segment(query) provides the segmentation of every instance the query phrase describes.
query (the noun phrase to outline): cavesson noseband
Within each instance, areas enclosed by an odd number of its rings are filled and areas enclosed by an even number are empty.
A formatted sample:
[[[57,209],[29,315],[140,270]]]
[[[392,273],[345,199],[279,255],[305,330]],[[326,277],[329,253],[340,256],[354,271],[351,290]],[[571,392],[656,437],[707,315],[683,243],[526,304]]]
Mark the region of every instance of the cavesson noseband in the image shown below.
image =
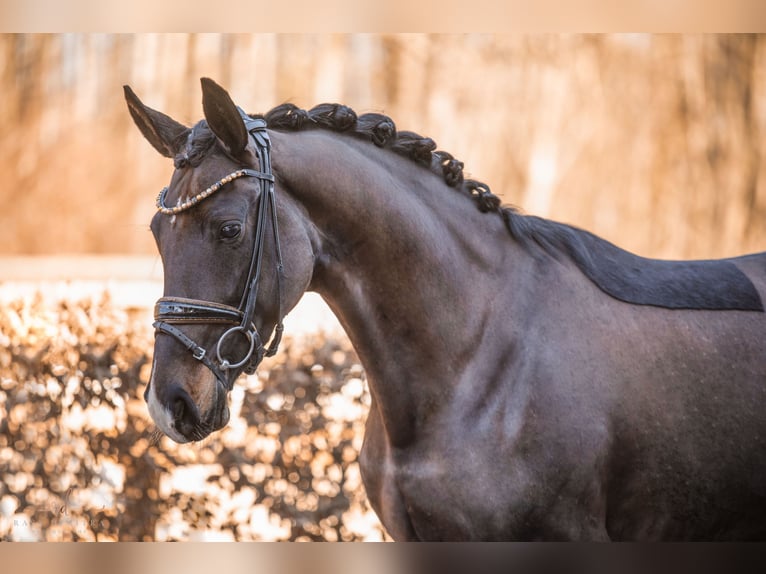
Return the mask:
[[[163,189],[157,199],[157,208],[163,214],[174,215],[192,207],[216,192],[228,183],[240,177],[254,177],[260,181],[260,196],[252,255],[247,279],[238,308],[225,304],[178,297],[161,297],[155,305],[153,326],[159,332],[172,336],[185,346],[195,358],[207,366],[226,389],[230,390],[233,382],[228,380],[227,371],[243,367],[245,372],[252,374],[264,356],[273,356],[276,352],[283,332],[282,289],[284,271],[278,232],[274,179],[271,168],[270,141],[264,120],[251,118],[239,109],[247,130],[253,139],[261,170],[240,169],[226,176],[195,196],[173,207],[168,207],[164,203],[168,188]],[[265,348],[255,325],[255,311],[263,254],[267,213],[271,216],[276,260],[278,320],[271,343]],[[219,324],[232,326],[221,335],[215,347],[216,359],[211,359],[208,352],[177,328],[177,324]],[[223,341],[239,332],[247,339],[249,348],[245,356],[236,362],[223,357],[222,350]]]

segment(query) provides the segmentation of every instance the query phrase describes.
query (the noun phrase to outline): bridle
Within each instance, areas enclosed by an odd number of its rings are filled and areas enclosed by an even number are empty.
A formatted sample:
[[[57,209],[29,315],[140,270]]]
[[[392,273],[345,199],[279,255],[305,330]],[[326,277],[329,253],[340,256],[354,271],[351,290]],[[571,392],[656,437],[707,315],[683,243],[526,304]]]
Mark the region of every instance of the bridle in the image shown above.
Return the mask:
[[[157,197],[157,208],[161,213],[174,216],[178,213],[190,208],[216,192],[228,183],[240,177],[254,177],[260,182],[260,196],[257,215],[257,223],[249,270],[243,293],[238,307],[215,302],[177,297],[161,297],[155,305],[153,326],[157,332],[172,336],[214,373],[216,380],[230,391],[234,382],[229,380],[228,371],[244,367],[245,373],[252,374],[264,356],[274,356],[280,343],[283,329],[282,296],[284,272],[278,231],[274,179],[271,168],[270,141],[264,120],[251,118],[238,108],[248,132],[254,141],[261,171],[250,169],[240,169],[226,176],[195,196],[173,207],[167,207],[164,203],[168,188],[164,188]],[[274,246],[276,259],[278,320],[271,343],[266,349],[255,325],[255,310],[265,242],[266,218],[270,213],[274,239]],[[233,325],[220,336],[215,347],[215,358],[211,359],[208,352],[175,326],[181,324],[212,324]],[[238,333],[242,334],[248,341],[249,348],[245,356],[237,361],[225,358],[222,353],[222,342]]]

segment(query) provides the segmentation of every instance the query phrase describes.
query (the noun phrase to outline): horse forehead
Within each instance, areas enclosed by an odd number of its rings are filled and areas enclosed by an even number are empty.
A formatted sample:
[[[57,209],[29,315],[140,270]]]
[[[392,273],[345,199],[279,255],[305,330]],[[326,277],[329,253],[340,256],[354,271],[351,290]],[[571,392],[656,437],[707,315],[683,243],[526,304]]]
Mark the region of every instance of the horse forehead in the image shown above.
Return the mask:
[[[204,215],[199,205],[186,211],[175,214],[163,214],[158,210],[153,217],[150,226],[160,252],[165,262],[176,257],[183,257],[200,248],[194,246],[201,237],[200,232],[203,226]],[[172,201],[166,201],[171,205],[177,205],[185,201],[185,195],[177,194]]]

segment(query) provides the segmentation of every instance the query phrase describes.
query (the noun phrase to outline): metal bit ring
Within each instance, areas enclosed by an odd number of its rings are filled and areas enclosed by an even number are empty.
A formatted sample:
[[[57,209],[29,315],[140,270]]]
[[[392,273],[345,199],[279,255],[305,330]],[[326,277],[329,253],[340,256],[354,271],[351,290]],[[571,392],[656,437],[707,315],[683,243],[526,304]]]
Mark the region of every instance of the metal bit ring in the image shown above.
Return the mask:
[[[245,365],[250,359],[253,353],[255,346],[255,338],[252,331],[248,330],[241,326],[236,326],[229,329],[221,335],[217,343],[216,349],[216,353],[221,370],[235,369]],[[221,346],[223,342],[228,336],[235,332],[242,332],[247,338],[249,342],[249,349],[245,356],[241,361],[232,364],[221,356]]]

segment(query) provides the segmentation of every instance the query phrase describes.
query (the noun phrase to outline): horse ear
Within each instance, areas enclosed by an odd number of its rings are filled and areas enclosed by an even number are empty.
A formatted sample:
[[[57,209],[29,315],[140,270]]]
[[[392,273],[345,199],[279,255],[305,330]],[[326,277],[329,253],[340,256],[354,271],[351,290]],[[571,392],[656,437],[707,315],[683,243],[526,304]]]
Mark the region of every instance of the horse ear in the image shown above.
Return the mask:
[[[156,111],[144,105],[129,86],[125,84],[124,92],[129,111],[135,123],[145,137],[159,153],[168,158],[174,157],[185,139],[189,129],[161,112]]]
[[[239,111],[226,90],[209,78],[201,78],[203,97],[203,111],[209,126],[218,138],[232,155],[236,156],[243,152],[248,142],[248,134],[241,115]]]

